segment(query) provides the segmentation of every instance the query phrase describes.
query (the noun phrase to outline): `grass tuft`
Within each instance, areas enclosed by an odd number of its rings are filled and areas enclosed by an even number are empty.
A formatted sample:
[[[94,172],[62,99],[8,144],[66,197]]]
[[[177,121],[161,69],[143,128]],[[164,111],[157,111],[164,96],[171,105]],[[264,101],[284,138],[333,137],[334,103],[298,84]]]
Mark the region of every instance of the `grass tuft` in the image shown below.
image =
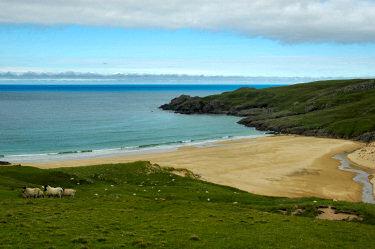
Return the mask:
[[[135,245],[141,248],[145,248],[153,243],[151,243],[151,242],[143,240],[135,240],[137,241],[133,241],[132,244],[133,245]]]
[[[192,235],[189,239],[193,241],[200,241],[200,238],[196,235]]]
[[[88,240],[86,238],[82,237],[78,237],[73,239],[70,241],[73,243],[85,244],[88,244]]]

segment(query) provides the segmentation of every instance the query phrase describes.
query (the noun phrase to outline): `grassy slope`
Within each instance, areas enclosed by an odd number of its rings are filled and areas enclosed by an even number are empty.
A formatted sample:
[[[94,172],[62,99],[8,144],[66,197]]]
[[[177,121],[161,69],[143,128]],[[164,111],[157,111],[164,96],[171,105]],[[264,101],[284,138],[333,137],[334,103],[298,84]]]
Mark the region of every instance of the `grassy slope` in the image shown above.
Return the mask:
[[[42,170],[30,167],[0,167],[0,248],[117,248],[121,247],[132,248],[269,248],[369,248],[373,247],[375,228],[375,207],[369,204],[359,203],[336,202],[314,198],[299,198],[293,199],[258,196],[228,187],[213,184],[190,178],[174,175],[167,169],[149,165],[146,161],[136,163]],[[46,184],[56,186],[73,187],[78,189],[76,199],[22,199],[20,195],[22,185],[39,186]],[[365,219],[361,222],[327,221],[313,219],[318,205],[333,205],[341,210],[357,212]],[[302,216],[287,216],[279,214],[278,210],[285,209],[289,212],[297,208],[302,208],[306,210]]]
[[[273,112],[242,120],[244,124],[249,124],[252,122],[255,126],[260,125],[266,128],[292,133],[298,133],[316,135],[314,134],[346,138],[352,138],[364,140],[375,138],[375,84],[374,80],[359,79],[355,80],[340,80],[316,82],[280,87],[262,89],[246,88],[242,88],[232,92],[227,92],[220,95],[214,95],[203,98],[204,102],[209,102],[213,100],[218,100],[225,104],[225,108],[228,110],[232,109],[237,110],[250,109],[256,107],[266,107]]]

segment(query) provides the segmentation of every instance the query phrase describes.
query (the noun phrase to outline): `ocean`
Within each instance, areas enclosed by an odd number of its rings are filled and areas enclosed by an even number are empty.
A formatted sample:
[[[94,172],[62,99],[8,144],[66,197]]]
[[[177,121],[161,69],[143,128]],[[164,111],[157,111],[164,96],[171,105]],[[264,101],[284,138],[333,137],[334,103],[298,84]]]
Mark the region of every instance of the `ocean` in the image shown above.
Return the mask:
[[[0,160],[17,163],[68,160],[126,155],[133,154],[175,150],[178,146],[189,145],[199,146],[219,141],[240,138],[250,138],[264,136],[266,133],[235,123],[241,118],[223,115],[182,115],[167,111],[159,110],[159,106],[182,94],[186,94],[194,96],[206,96],[236,89],[245,85],[103,85],[97,84],[74,85],[64,82],[69,85],[24,85],[16,84],[0,85]],[[252,85],[257,88],[275,86],[273,85]]]

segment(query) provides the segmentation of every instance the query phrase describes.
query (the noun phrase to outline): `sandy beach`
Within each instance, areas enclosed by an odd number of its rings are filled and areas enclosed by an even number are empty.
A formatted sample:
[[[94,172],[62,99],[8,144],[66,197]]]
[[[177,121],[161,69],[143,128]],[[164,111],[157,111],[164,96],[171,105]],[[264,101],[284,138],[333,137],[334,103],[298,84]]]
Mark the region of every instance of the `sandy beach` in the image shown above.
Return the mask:
[[[367,145],[359,149],[348,155],[348,158],[353,162],[360,165],[368,168],[375,169],[375,142],[373,143],[367,144]]]
[[[253,193],[262,195],[292,197],[312,196],[351,201],[361,201],[361,185],[351,180],[355,174],[338,170],[339,161],[331,157],[337,154],[353,151],[364,146],[363,143],[345,140],[286,135],[259,138],[248,140],[235,140],[218,144],[214,146],[204,148],[188,147],[183,147],[174,152],[91,159],[57,162],[28,163],[28,165],[46,169],[48,168],[69,167],[128,162],[140,160],[146,160],[164,166],[188,169],[201,176],[203,180],[235,187]]]

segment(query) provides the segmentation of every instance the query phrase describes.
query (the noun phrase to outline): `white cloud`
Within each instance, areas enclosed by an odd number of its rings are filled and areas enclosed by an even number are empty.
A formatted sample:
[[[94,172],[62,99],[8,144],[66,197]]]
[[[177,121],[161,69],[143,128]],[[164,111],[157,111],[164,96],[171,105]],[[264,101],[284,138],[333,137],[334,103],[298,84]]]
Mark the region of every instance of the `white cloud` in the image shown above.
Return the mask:
[[[310,42],[341,42],[345,43],[362,42],[375,42],[375,0],[369,0],[188,0],[97,0],[0,0],[0,23],[30,23],[44,25],[69,24],[96,26],[108,26],[128,28],[155,28],[170,29],[189,28],[216,31],[233,31],[250,36],[260,36],[289,43]]]

